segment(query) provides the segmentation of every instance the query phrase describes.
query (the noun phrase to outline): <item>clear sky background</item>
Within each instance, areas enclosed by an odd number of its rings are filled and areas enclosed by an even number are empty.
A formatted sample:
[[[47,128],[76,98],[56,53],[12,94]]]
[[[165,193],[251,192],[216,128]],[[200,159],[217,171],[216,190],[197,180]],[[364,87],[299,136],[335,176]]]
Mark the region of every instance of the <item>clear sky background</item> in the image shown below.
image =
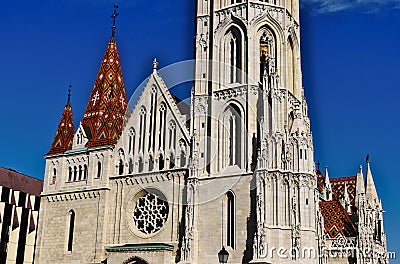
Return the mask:
[[[399,104],[400,98],[400,0],[303,0],[301,13],[303,81],[310,112],[315,150],[315,160],[321,160],[322,168],[329,165],[330,177],[339,177],[355,175],[359,169],[359,165],[365,165],[365,157],[369,152],[376,185],[386,211],[385,220],[389,250],[397,252],[400,260],[400,208],[399,204],[400,176]],[[67,86],[72,83],[72,102],[76,127],[82,116],[103,54],[111,33],[110,28],[113,2],[108,0],[47,0],[37,1],[17,0],[4,3],[0,20],[0,139],[0,165],[42,179],[44,170],[44,155],[49,149],[67,97]],[[126,84],[128,99],[136,88],[151,72],[153,58],[157,56],[161,67],[177,62],[193,58],[194,16],[194,0],[160,0],[156,1],[140,0],[120,0],[116,35]],[[182,97],[189,92],[177,90]],[[399,259],[390,263],[400,263]]]

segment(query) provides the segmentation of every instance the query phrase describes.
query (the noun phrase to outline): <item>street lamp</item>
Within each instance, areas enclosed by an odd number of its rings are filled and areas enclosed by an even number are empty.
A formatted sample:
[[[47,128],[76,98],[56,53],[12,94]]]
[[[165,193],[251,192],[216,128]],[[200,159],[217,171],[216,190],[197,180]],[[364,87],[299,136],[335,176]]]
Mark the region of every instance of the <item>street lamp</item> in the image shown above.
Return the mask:
[[[223,246],[222,248],[219,252],[218,254],[219,262],[220,264],[224,264],[228,262],[229,253],[228,252]]]

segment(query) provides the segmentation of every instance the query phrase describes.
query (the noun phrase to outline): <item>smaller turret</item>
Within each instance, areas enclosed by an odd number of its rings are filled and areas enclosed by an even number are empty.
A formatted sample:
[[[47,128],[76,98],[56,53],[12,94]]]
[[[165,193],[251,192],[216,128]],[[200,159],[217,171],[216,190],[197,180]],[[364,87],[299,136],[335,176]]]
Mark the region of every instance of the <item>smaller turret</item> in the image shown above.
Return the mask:
[[[50,149],[47,155],[59,154],[71,149],[72,147],[72,142],[74,135],[75,130],[74,129],[74,123],[71,104],[70,100],[71,94],[71,84],[68,90],[68,99],[61,117],[57,130]]]

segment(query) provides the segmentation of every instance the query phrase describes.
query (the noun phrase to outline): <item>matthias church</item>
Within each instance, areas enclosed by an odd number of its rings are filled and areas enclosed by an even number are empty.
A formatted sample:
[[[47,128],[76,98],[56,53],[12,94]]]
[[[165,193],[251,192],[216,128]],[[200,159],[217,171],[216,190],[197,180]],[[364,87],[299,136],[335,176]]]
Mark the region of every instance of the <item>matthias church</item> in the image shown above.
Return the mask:
[[[388,263],[386,255],[386,237],[383,226],[383,208],[375,187],[370,160],[352,177],[331,178],[327,169],[321,172],[320,165],[314,163],[314,149],[307,104],[302,83],[299,17],[299,0],[196,0],[195,62],[190,104],[181,101],[172,94],[160,74],[156,59],[149,69],[150,75],[136,102],[130,108],[124,83],[123,68],[118,50],[115,23],[90,94],[84,115],[75,127],[70,95],[65,106],[52,144],[47,154],[35,256],[35,262],[40,264],[69,263],[134,263],[139,264],[172,263],[319,263]]]

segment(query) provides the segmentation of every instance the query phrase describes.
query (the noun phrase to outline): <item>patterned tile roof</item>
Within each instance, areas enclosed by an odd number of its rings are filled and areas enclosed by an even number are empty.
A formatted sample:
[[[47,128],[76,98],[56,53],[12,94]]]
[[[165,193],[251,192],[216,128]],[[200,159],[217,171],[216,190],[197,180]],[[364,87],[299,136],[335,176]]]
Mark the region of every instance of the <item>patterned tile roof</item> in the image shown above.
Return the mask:
[[[338,201],[342,200],[344,196],[345,183],[347,185],[350,201],[353,206],[355,206],[356,186],[356,176],[350,176],[352,177],[335,178],[331,178],[330,180],[332,188],[333,196],[333,200]]]
[[[50,149],[47,155],[56,154],[62,153],[72,148],[72,143],[75,131],[74,127],[74,123],[71,103],[70,102],[70,95],[68,95],[68,99],[67,103],[64,108],[58,127]]]
[[[92,147],[116,144],[122,132],[124,122],[127,118],[127,107],[128,103],[125,89],[120,60],[117,47],[116,40],[112,37],[108,44],[102,61],[83,117],[82,125],[90,130],[91,137],[86,147]]]
[[[347,213],[341,204],[337,201],[321,201],[319,204],[321,212],[324,218],[324,222],[325,230],[327,234],[330,238],[336,238],[339,234],[345,237],[356,237],[356,230]]]

